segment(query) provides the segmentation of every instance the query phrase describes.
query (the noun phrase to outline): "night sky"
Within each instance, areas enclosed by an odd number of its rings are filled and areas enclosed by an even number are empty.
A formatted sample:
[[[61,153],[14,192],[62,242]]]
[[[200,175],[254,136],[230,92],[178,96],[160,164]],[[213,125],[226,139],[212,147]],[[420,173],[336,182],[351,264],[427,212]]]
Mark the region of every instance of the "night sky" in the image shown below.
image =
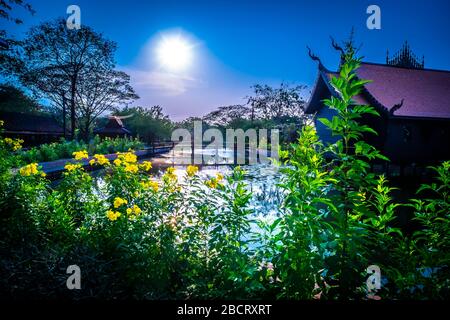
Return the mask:
[[[150,106],[159,104],[173,119],[178,120],[191,116],[203,115],[219,106],[246,102],[243,97],[251,93],[250,86],[257,83],[275,85],[283,81],[295,84],[313,85],[317,72],[317,66],[308,56],[305,46],[309,45],[329,69],[335,69],[339,60],[338,53],[331,47],[329,37],[333,36],[338,40],[346,39],[352,27],[355,27],[357,44],[362,43],[360,54],[364,56],[366,61],[384,63],[387,49],[392,53],[396,52],[407,39],[412,49],[421,58],[424,54],[426,68],[450,70],[450,1],[299,1],[269,1],[263,0],[231,1],[192,1],[153,1],[131,0],[124,1],[90,0],[60,1],[53,0],[28,0],[37,12],[33,17],[19,9],[14,12],[26,22],[18,27],[8,22],[5,29],[21,38],[29,27],[43,21],[66,16],[67,5],[76,4],[81,8],[81,23],[88,25],[119,44],[116,55],[117,67],[131,74],[133,87],[141,98],[134,105]],[[155,58],[155,49],[162,38],[176,34],[192,44],[192,61],[188,68],[179,72],[169,72],[161,68]],[[381,7],[381,30],[369,30],[366,26],[366,9],[371,3]]]

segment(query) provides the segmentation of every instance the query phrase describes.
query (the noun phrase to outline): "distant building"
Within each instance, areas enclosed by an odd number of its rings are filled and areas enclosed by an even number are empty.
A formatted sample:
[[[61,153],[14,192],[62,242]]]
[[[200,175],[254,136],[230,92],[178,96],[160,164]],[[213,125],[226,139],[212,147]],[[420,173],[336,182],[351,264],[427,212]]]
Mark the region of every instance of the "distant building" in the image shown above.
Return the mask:
[[[115,116],[110,116],[108,121],[106,125],[104,127],[100,128],[94,130],[94,134],[98,134],[101,137],[108,137],[112,138],[119,137],[131,136],[131,131],[126,128],[120,118]]]
[[[367,137],[368,142],[380,149],[391,161],[386,169],[393,171],[394,175],[402,175],[406,170],[450,159],[450,71],[424,69],[424,58],[420,63],[406,42],[402,49],[392,58],[387,55],[385,64],[363,62],[356,72],[357,76],[362,79],[372,80],[359,95],[354,98],[356,104],[367,104],[373,106],[380,113],[381,117],[369,116],[361,120],[376,130],[380,135]],[[330,84],[331,77],[338,76],[338,71],[334,72],[325,68],[317,57],[310,54],[313,59],[319,61],[318,76],[306,109],[306,113],[315,115],[315,124],[320,138],[325,142],[333,142],[336,138],[331,136],[330,131],[320,122],[316,120],[319,118],[332,118],[335,112],[323,104],[324,99],[339,95]]]
[[[55,142],[65,135],[62,128],[52,117],[38,114],[31,114],[15,112],[1,112],[0,114],[0,120],[4,120],[4,136],[15,138],[19,138],[24,140],[24,146],[32,146],[44,143]]]

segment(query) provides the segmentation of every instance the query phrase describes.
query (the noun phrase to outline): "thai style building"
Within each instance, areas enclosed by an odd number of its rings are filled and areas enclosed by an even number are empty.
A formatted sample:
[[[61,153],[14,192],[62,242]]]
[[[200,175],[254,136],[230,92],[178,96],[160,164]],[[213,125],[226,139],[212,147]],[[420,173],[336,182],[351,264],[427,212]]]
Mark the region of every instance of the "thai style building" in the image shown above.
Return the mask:
[[[24,146],[33,146],[45,143],[53,142],[57,141],[64,136],[64,129],[58,124],[56,120],[49,116],[38,114],[34,114],[14,112],[0,112],[0,120],[4,120],[3,134],[7,137],[22,139],[24,140]]]
[[[104,127],[94,130],[94,134],[98,134],[101,137],[108,137],[112,138],[119,137],[131,136],[132,135],[131,131],[126,128],[123,123],[120,117],[114,116],[110,116],[107,123]]]
[[[385,64],[362,62],[360,68],[356,71],[357,77],[373,81],[365,85],[364,90],[354,98],[355,104],[365,104],[373,106],[380,113],[381,117],[367,116],[362,121],[378,131],[378,136],[367,136],[367,141],[379,149],[392,161],[378,165],[391,175],[415,175],[426,166],[441,161],[450,159],[450,71],[426,69],[424,65],[424,57],[420,61],[411,51],[406,42],[402,49],[392,57],[387,54]],[[322,141],[326,143],[335,141],[330,132],[317,118],[324,118],[331,119],[336,112],[324,105],[323,100],[332,96],[339,96],[330,83],[330,79],[334,76],[338,76],[339,71],[332,71],[324,67],[320,59],[310,53],[311,58],[318,61],[318,75],[309,101],[306,108],[306,113],[314,115],[317,131]]]

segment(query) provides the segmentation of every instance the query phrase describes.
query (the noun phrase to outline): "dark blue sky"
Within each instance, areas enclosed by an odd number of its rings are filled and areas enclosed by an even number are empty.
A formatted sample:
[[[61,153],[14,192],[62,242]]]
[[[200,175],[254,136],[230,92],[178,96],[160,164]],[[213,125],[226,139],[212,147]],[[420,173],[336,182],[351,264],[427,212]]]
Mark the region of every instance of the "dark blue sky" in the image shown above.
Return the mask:
[[[6,28],[20,36],[30,26],[49,19],[64,16],[68,5],[75,4],[81,8],[81,23],[92,27],[119,44],[116,56],[118,67],[130,73],[136,90],[142,98],[134,104],[145,105],[159,104],[172,116],[177,119],[192,115],[201,115],[221,105],[244,102],[243,97],[251,92],[249,86],[256,83],[276,84],[285,81],[312,86],[315,80],[317,68],[307,55],[306,46],[310,46],[328,68],[335,69],[338,62],[338,54],[330,46],[330,34],[339,40],[346,39],[353,25],[356,30],[356,41],[363,44],[361,52],[366,61],[384,62],[387,48],[392,53],[398,50],[406,39],[419,56],[425,55],[426,68],[450,69],[450,43],[449,39],[450,21],[450,1],[367,1],[363,0],[343,1],[274,1],[262,0],[234,1],[230,0],[140,1],[75,0],[69,1],[29,0],[37,12],[33,18],[17,11],[25,20],[25,24],[17,27],[10,25]],[[174,32],[182,34],[196,45],[193,51],[194,59],[190,72],[180,74],[166,74],[154,66],[153,48],[160,37]],[[367,30],[366,25],[366,9],[372,3],[381,7],[381,30]]]

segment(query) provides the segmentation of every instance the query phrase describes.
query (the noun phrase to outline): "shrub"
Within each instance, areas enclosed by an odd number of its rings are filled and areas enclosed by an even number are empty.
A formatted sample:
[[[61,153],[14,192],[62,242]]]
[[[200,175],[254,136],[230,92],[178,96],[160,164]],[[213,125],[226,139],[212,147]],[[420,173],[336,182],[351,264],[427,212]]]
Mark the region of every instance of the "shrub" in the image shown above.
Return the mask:
[[[19,155],[25,163],[40,162],[53,161],[61,159],[67,159],[72,157],[73,152],[87,149],[90,154],[107,154],[119,152],[124,152],[130,150],[137,150],[143,148],[144,144],[137,138],[127,138],[129,137],[121,138],[106,138],[101,140],[99,136],[95,136],[88,144],[77,140],[67,141],[62,138],[59,143],[44,144],[38,147],[33,147],[28,150],[19,152]]]

